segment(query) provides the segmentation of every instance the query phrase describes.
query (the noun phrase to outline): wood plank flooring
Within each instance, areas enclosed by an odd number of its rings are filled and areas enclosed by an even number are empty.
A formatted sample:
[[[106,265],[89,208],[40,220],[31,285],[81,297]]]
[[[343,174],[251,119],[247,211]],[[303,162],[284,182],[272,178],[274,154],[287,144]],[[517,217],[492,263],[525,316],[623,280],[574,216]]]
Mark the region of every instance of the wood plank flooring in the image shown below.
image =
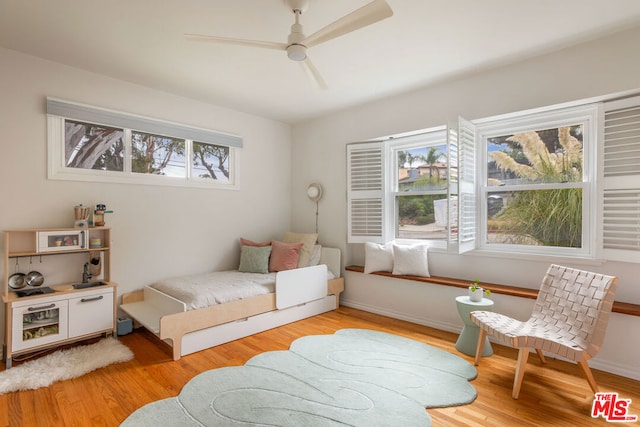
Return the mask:
[[[46,388],[0,395],[0,426],[116,426],[139,407],[153,401],[176,396],[186,382],[203,371],[225,366],[241,365],[251,357],[265,351],[287,349],[293,340],[306,335],[330,334],[341,328],[361,328],[385,331],[417,340],[459,355],[472,363],[472,358],[459,353],[454,349],[457,335],[349,308],[342,307],[337,310],[193,354],[176,361],[172,360],[169,347],[141,329],[120,338],[135,354],[135,360],[109,366],[76,379],[56,383]],[[478,392],[478,398],[467,406],[428,409],[434,426],[600,426],[608,424],[601,418],[593,419],[590,415],[593,396],[577,365],[550,359],[543,368],[535,355],[530,357],[519,400],[511,399],[516,352],[512,349],[494,345],[494,356],[483,358],[478,369],[478,377],[472,383]],[[630,414],[640,415],[640,382],[598,371],[593,371],[602,391],[618,391],[620,398],[631,399]]]

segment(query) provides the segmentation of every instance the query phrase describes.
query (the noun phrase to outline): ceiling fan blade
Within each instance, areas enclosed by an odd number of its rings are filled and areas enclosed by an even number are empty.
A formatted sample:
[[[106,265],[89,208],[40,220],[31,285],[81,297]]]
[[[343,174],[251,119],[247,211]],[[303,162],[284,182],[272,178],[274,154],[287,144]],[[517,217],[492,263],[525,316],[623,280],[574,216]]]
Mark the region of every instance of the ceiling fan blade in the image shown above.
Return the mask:
[[[319,30],[315,33],[305,38],[301,43],[307,47],[311,47],[377,22],[387,18],[393,15],[393,11],[385,0],[375,0],[370,3],[339,19]]]
[[[251,47],[266,48],[278,50],[286,50],[288,44],[274,42],[250,40],[231,38],[212,36],[193,34],[184,34],[185,39],[192,41],[197,41],[219,43],[231,44]]]
[[[301,66],[309,76],[316,84],[319,88],[323,90],[327,90],[328,88],[324,80],[317,69],[313,64],[308,57],[304,60],[299,62]]]

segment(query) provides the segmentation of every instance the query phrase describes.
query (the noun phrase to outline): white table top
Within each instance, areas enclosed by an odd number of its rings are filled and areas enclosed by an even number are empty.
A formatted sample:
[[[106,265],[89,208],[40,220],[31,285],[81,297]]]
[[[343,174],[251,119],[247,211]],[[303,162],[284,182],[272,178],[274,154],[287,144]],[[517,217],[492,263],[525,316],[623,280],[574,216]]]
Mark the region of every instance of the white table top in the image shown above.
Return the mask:
[[[460,303],[465,304],[482,307],[483,306],[487,307],[495,305],[493,304],[495,303],[491,300],[483,297],[481,301],[479,302],[471,301],[469,297],[470,296],[458,296],[457,298],[456,296],[456,301]]]

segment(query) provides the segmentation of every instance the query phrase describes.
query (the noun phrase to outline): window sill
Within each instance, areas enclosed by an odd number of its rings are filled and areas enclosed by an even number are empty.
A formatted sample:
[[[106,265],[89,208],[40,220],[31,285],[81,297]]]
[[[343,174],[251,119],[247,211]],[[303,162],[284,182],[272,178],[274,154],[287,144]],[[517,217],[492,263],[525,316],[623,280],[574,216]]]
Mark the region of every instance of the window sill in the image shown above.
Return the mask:
[[[499,251],[486,249],[473,249],[458,255],[498,258],[505,258],[523,260],[527,261],[546,262],[557,264],[563,264],[563,263],[587,266],[600,266],[611,260],[584,257],[580,256],[558,255],[552,255],[537,253],[531,253]],[[435,252],[441,254],[452,254],[448,251],[445,248],[429,247],[429,252]]]
[[[409,280],[467,289],[471,283],[467,280],[437,276],[425,277],[402,275],[394,275],[389,272],[374,272],[369,274],[381,276],[390,277],[398,279]],[[517,297],[532,299],[537,299],[538,290],[533,289],[529,289],[508,285],[487,283],[483,282],[482,287],[489,290],[493,293]],[[613,304],[613,312],[627,315],[640,316],[640,304],[635,304],[616,301]],[[345,267],[345,270],[355,272],[364,273],[364,267],[352,265]]]

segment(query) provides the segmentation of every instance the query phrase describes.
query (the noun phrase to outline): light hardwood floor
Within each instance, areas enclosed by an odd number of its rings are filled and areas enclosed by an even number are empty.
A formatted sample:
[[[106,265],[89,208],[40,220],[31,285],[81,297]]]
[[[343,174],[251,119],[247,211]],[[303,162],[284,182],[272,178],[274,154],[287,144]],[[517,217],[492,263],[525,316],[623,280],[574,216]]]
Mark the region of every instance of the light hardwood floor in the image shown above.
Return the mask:
[[[337,310],[193,354],[176,361],[172,360],[169,347],[141,329],[120,338],[135,354],[135,359],[129,362],[112,365],[76,379],[59,382],[42,389],[0,395],[0,426],[116,426],[135,410],[145,404],[157,400],[176,396],[187,381],[203,371],[225,366],[241,365],[251,357],[265,351],[286,349],[294,339],[307,335],[330,334],[341,328],[360,328],[380,330],[414,339],[459,355],[473,364],[472,358],[456,352],[455,345],[457,335],[349,308],[342,307]],[[513,349],[493,345],[495,355],[483,359],[478,369],[478,377],[471,382],[478,392],[478,398],[471,404],[457,407],[428,409],[435,426],[602,426],[608,424],[601,418],[593,419],[590,415],[593,396],[577,365],[550,359],[543,368],[536,356],[531,355],[519,400],[512,400],[511,393],[516,353]],[[595,370],[594,374],[601,390],[618,392],[620,397],[632,400],[630,413],[640,416],[640,382]]]

